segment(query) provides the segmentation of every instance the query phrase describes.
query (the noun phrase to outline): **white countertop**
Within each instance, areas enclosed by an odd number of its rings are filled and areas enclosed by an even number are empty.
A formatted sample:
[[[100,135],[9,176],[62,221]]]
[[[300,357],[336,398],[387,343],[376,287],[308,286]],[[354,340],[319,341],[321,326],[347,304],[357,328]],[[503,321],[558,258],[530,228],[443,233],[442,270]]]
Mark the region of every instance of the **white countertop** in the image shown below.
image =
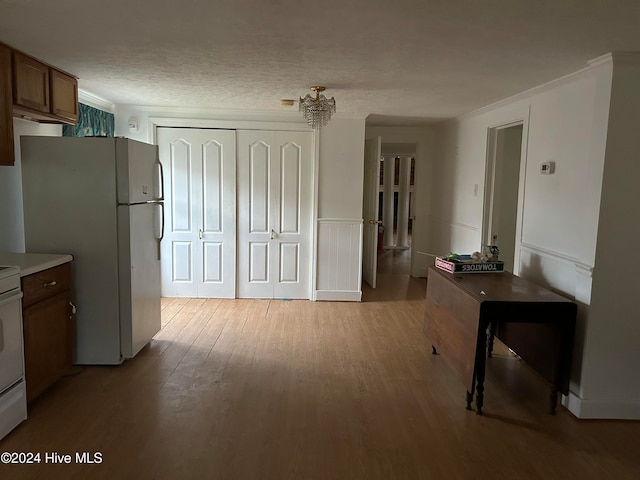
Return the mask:
[[[73,257],[68,254],[48,254],[26,253],[6,253],[0,252],[0,266],[17,266],[21,269],[20,276],[22,277],[48,269],[72,261]]]

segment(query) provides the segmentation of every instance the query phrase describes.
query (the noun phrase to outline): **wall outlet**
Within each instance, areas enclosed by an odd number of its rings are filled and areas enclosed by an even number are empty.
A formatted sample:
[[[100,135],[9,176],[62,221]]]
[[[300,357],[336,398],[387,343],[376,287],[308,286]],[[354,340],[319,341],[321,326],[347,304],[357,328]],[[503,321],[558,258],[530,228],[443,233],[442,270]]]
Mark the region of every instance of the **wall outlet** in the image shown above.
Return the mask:
[[[540,164],[540,173],[543,174],[553,174],[555,170],[555,162],[549,161],[550,162],[545,162]]]

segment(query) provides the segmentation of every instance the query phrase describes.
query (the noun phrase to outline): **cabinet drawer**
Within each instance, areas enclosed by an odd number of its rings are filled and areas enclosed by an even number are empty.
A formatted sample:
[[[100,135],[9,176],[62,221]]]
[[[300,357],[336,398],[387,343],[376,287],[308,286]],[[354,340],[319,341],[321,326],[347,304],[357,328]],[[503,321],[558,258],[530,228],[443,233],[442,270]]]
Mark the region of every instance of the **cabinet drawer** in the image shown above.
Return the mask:
[[[66,263],[59,266],[26,276],[22,278],[23,302],[23,308],[32,304],[70,289],[71,285],[71,274],[70,263]]]

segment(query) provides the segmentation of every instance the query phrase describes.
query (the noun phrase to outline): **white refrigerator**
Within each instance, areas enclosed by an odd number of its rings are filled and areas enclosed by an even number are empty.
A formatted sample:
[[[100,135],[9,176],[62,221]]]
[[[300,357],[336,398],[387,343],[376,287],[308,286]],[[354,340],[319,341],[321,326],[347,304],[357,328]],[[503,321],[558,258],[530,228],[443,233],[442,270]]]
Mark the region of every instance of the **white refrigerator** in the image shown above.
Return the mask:
[[[21,150],[25,240],[26,251],[32,253],[68,253],[73,255],[72,269],[74,292],[77,309],[75,320],[76,329],[74,363],[82,365],[114,365],[135,356],[161,328],[160,309],[160,243],[164,229],[162,166],[159,161],[157,146],[122,138],[88,137],[32,137],[22,136]]]

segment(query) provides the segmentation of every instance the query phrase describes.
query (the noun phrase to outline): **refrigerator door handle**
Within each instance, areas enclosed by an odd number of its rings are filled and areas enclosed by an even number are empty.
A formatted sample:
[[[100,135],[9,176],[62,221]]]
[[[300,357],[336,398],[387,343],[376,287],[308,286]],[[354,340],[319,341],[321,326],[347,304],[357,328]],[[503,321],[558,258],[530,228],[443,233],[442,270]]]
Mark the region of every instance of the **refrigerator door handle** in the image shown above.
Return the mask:
[[[164,199],[165,194],[164,189],[164,173],[163,166],[159,159],[159,157],[156,162],[159,167],[159,171],[160,193],[160,197],[155,199],[158,200],[163,201]]]
[[[159,205],[161,209],[161,227],[160,236],[157,240],[157,250],[158,254],[157,257],[160,262],[161,258],[161,241],[162,241],[164,237],[165,223],[165,216],[164,203],[159,203]]]
[[[164,237],[165,225],[165,208],[164,203],[160,203],[161,211],[161,229],[160,236],[158,240],[158,241],[162,241]]]

